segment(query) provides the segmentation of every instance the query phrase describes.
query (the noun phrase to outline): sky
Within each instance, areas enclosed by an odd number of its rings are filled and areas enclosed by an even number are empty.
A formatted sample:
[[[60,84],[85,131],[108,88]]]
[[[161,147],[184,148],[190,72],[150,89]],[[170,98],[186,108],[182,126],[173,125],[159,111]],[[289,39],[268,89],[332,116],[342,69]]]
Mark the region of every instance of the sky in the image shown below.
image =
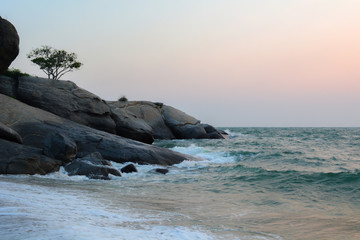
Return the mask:
[[[53,0],[0,0],[0,16],[12,22],[20,35],[20,54],[10,67],[41,77],[47,77],[25,56],[33,49],[46,45],[76,53],[79,61],[84,64],[80,70],[64,75],[62,79],[71,81],[106,100],[116,100],[124,95],[130,100],[148,100],[173,106],[205,122],[218,127],[360,127],[360,1],[356,0],[181,0]]]

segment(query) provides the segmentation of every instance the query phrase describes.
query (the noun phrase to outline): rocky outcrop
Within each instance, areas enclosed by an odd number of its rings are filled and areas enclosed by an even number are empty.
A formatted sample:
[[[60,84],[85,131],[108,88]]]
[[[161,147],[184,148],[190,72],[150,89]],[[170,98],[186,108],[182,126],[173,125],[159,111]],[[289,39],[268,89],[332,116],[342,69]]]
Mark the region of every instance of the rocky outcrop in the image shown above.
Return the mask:
[[[15,131],[9,127],[0,122],[0,139],[3,139],[11,141],[22,144],[23,142],[21,136]]]
[[[19,53],[19,37],[17,32],[14,26],[8,21],[0,17],[0,74],[6,71],[12,62],[17,56]]]
[[[45,174],[53,172],[58,171],[62,161],[57,160],[47,157],[42,154],[42,149],[28,146],[0,139],[0,174]]]
[[[85,156],[81,158],[76,159],[69,164],[65,166],[65,170],[67,171],[69,175],[84,175],[92,179],[99,179],[108,180],[110,179],[109,174],[116,176],[121,176],[121,174],[118,170],[113,167],[111,163],[103,158],[100,153],[96,152]]]
[[[11,125],[14,130],[18,132],[21,136],[25,145],[27,145],[43,149],[45,140],[49,133],[59,133],[73,140],[77,146],[77,156],[83,156],[95,152],[99,152],[105,159],[121,163],[128,162],[132,162],[142,164],[147,164],[170,165],[179,163],[187,159],[193,159],[193,157],[186,155],[174,152],[170,150],[142,143],[104,132],[73,122],[37,108],[32,107],[10,97],[0,94],[0,121],[8,126]]]
[[[155,139],[222,139],[224,138],[218,130],[207,124],[200,124],[200,121],[189,115],[175,108],[159,103],[155,103],[143,101],[132,101],[130,102],[107,102],[111,109],[117,128],[117,134],[122,136],[121,129],[131,129],[132,133],[140,132],[148,134],[146,135],[152,134]],[[137,135],[134,136],[128,135],[129,138],[136,139]]]
[[[156,139],[222,139],[223,137],[219,131],[209,125],[200,124],[200,121],[177,109],[160,103],[155,103],[144,101],[123,102],[119,101],[111,102],[105,102],[95,95],[85,90],[78,87],[73,83],[69,81],[54,80],[24,76],[16,79],[4,76],[0,76],[0,93],[10,96],[30,105],[53,113],[59,116],[93,128],[111,133],[138,141],[150,144]]]
[[[25,76],[15,79],[4,76],[0,76],[0,93],[13,97],[27,104],[55,114],[59,116],[93,128],[111,133],[115,133],[115,124],[110,114],[110,108],[106,103],[97,96],[79,87],[75,84],[73,82],[40,78]]]

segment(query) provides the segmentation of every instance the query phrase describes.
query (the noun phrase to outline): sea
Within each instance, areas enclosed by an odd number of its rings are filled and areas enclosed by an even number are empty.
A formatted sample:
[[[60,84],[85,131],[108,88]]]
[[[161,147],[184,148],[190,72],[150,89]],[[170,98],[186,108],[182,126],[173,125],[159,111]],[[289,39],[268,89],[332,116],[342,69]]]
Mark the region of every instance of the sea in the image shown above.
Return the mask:
[[[231,139],[221,140],[189,140],[155,141],[156,145],[198,157],[199,161],[186,161],[168,168],[169,174],[155,174],[151,170],[157,167],[153,165],[136,165],[139,172],[126,174],[121,177],[111,176],[111,180],[91,180],[82,176],[68,176],[63,169],[56,173],[43,176],[0,175],[0,239],[41,239],[45,240],[64,239],[91,240],[96,239],[120,239],[197,240],[234,239],[249,240],[312,239],[341,240],[360,239],[360,128],[223,128],[229,135]],[[126,164],[113,163],[119,169]]]

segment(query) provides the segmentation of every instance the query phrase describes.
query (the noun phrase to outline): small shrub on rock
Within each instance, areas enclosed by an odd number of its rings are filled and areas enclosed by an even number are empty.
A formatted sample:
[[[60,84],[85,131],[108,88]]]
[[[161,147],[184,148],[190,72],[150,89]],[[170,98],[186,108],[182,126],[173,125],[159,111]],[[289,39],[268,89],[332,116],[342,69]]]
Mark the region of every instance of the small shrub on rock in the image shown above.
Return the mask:
[[[124,96],[123,96],[119,98],[118,101],[122,102],[126,102],[129,100]]]

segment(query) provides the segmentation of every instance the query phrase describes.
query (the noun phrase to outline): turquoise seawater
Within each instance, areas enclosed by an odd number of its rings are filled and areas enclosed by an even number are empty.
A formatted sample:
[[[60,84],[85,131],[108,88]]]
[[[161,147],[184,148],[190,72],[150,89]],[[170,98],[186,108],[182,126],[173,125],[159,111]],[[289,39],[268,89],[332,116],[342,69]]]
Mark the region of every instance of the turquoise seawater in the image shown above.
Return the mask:
[[[223,128],[231,135],[229,140],[191,140],[157,141],[156,145],[199,157],[201,161],[187,161],[169,168],[170,172],[166,175],[159,175],[148,172],[156,166],[137,166],[140,173],[124,174],[121,178],[113,176],[111,181],[91,180],[84,177],[70,177],[63,171],[46,176],[0,176],[0,227],[1,239],[187,239],[360,239],[360,128]],[[120,169],[124,164],[113,164]]]

